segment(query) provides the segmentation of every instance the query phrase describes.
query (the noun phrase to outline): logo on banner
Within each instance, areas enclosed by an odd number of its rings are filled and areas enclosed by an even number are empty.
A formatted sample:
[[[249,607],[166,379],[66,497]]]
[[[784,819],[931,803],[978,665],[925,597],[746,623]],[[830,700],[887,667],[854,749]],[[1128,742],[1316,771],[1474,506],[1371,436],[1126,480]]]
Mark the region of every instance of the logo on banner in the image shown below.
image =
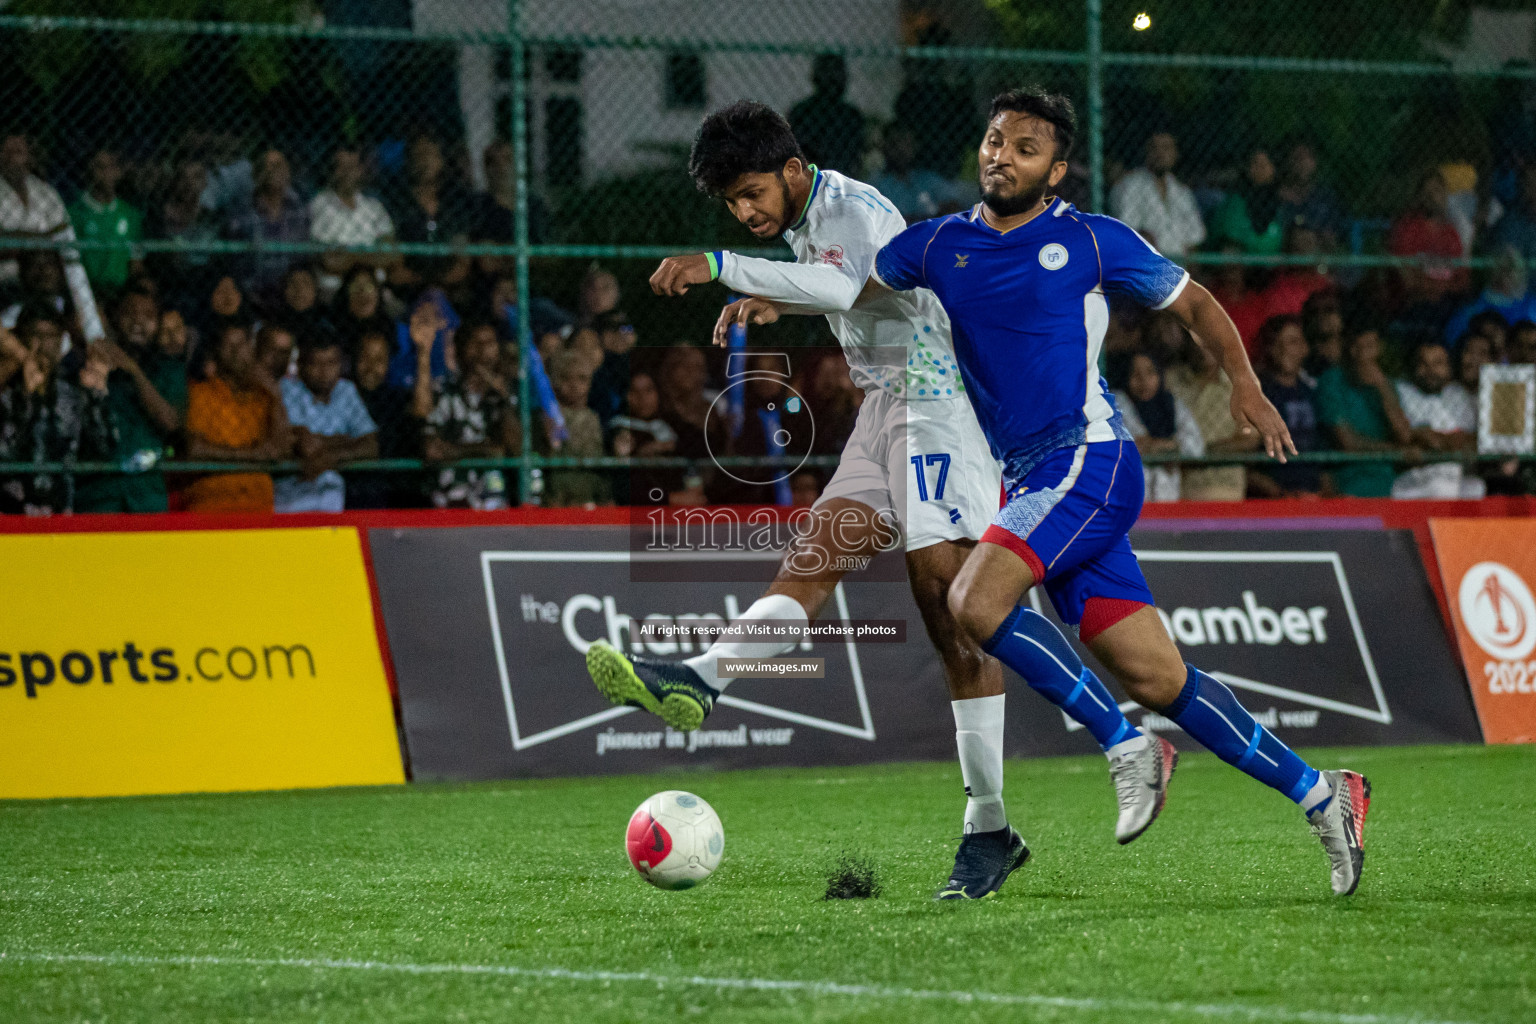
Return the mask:
[[[1536,601],[1522,577],[1504,564],[1485,560],[1473,566],[1463,575],[1459,590],[1459,608],[1464,625],[1471,638],[1491,657],[1507,660],[1525,659],[1536,646]]]
[[[1279,706],[1253,705],[1254,717],[1269,728],[1314,729],[1325,712],[1389,726],[1394,720],[1362,628],[1341,557],[1334,551],[1184,551],[1143,549],[1136,554],[1159,602],[1157,610],[1165,628],[1189,660],[1234,689],[1279,702]],[[1169,719],[1147,712],[1139,723],[1154,730],[1177,728]],[[1139,706],[1127,700],[1120,710],[1133,713]],[[1082,727],[1066,719],[1068,732]],[[1034,591],[1029,598],[1041,609]]]
[[[739,614],[738,600],[727,584],[710,586],[696,582],[635,588],[628,583],[630,551],[482,551],[480,563],[512,748],[519,751],[630,715],[637,708],[609,706],[588,682],[582,660],[590,644],[600,638],[629,653],[670,658],[697,653],[705,644],[685,639],[644,639],[639,627],[698,626],[714,623],[722,628]],[[716,704],[803,727],[872,742],[876,737],[855,641],[828,644],[825,676],[797,689],[783,680],[768,680],[754,689],[753,680],[740,680]],[[609,750],[783,745],[789,743],[793,729],[741,727],[729,729],[706,729],[690,734],[661,731],[598,734],[597,753]],[[851,618],[842,585],[833,592],[833,607],[845,625]],[[586,573],[572,574],[573,563],[585,563]],[[646,603],[643,610],[627,603],[642,596]],[[770,551],[762,557],[777,560],[778,554]],[[686,553],[665,556],[682,561]]]

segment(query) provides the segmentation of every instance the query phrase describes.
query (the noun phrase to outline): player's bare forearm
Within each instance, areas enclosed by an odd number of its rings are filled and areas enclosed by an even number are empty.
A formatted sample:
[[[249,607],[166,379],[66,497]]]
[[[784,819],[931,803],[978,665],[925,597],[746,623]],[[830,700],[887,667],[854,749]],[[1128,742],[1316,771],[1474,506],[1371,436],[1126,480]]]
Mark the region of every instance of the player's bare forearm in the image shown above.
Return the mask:
[[[1267,454],[1283,463],[1287,452],[1294,454],[1297,450],[1282,417],[1264,395],[1235,325],[1217,300],[1200,284],[1190,281],[1168,309],[1213,356],[1232,382],[1233,390],[1231,412],[1241,434],[1258,433]]]

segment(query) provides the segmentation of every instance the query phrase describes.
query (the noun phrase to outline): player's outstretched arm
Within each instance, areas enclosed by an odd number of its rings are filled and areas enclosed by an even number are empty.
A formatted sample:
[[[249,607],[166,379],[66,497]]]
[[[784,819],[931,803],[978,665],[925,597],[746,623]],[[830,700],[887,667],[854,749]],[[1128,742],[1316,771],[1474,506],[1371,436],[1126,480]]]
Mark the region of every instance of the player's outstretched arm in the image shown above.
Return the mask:
[[[821,315],[827,311],[786,303],[776,302],[757,296],[748,296],[727,304],[722,310],[713,331],[713,343],[721,348],[729,345],[729,331],[732,326],[764,325],[776,322],[781,316],[790,314],[809,315]],[[891,291],[872,276],[865,283],[856,300],[855,308],[884,295]]]
[[[1262,439],[1266,453],[1284,464],[1287,451],[1293,454],[1297,451],[1283,418],[1264,395],[1235,325],[1217,300],[1200,284],[1190,280],[1180,294],[1166,307],[1214,356],[1233,384],[1231,413],[1241,432],[1250,435],[1256,431]]]

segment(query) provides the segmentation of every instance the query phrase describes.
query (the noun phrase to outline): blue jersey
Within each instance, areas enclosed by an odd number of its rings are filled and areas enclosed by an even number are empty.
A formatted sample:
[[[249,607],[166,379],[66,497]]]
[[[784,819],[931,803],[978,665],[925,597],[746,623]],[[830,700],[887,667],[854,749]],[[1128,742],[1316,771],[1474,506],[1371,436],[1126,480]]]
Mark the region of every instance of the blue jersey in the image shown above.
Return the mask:
[[[1110,217],[1083,213],[1057,198],[1038,217],[1005,233],[986,225],[979,205],[972,210],[912,225],[885,245],[876,256],[875,272],[880,281],[896,291],[931,288],[950,317],[956,359],[976,414],[995,456],[1005,467],[1005,481],[1016,482],[1054,449],[1092,442],[1129,438],[1097,367],[1109,317],[1107,294],[1121,294],[1152,308],[1164,308],[1175,300],[1189,280],[1186,272],[1157,252],[1128,226]]]

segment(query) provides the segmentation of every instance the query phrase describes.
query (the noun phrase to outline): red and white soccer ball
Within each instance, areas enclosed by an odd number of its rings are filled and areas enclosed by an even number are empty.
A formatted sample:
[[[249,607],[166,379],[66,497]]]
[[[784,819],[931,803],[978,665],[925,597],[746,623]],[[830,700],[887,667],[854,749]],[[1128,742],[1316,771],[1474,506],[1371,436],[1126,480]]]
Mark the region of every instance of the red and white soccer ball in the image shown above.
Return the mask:
[[[663,890],[680,890],[694,887],[709,877],[717,869],[723,854],[724,835],[720,819],[707,802],[695,795],[684,791],[663,791],[650,797],[639,806],[630,819],[626,834],[626,850],[631,863],[646,881]]]

